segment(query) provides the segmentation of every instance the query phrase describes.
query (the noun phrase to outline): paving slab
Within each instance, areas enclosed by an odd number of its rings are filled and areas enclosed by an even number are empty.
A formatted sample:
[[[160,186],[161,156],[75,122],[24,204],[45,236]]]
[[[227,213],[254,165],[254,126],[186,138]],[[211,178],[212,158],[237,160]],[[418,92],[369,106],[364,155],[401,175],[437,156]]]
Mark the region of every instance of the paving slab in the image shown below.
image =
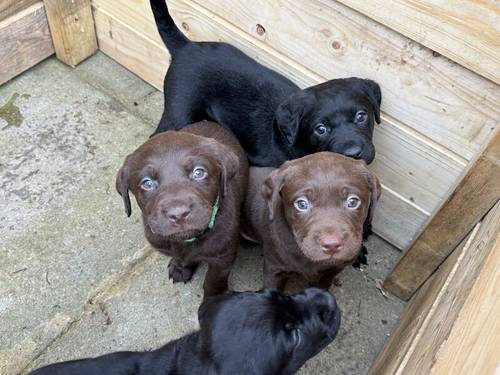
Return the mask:
[[[155,128],[159,121],[163,110],[163,93],[159,91],[125,68],[100,52],[91,58],[78,65],[74,72],[77,76],[95,88],[121,104],[121,108],[126,110],[138,117],[147,123],[151,123]]]
[[[2,206],[0,213],[0,254],[2,261],[0,267],[0,374],[16,373],[25,366],[81,315],[83,306],[102,284],[114,274],[121,274],[144,244],[137,209],[131,220],[126,218],[121,200],[114,188],[115,175],[125,156],[149,136],[152,127],[116,105],[116,101],[79,79],[72,70],[53,59],[49,59],[16,79],[0,88],[0,107],[14,97],[13,105],[18,109],[21,121],[13,123],[0,117],[0,199]]]
[[[126,218],[121,200],[114,188],[115,175],[125,156],[148,138],[160,117],[163,106],[163,95],[105,56],[99,53],[74,69],[65,66],[52,57],[0,88],[0,233],[0,374],[15,374],[57,361],[100,355],[111,351],[152,349],[197,328],[196,312],[202,297],[202,283],[206,267],[202,267],[189,285],[172,284],[167,276],[168,259],[145,244],[138,210],[134,206],[132,218]],[[375,235],[368,242],[370,265],[361,269],[348,268],[340,276],[340,285],[333,288],[343,313],[343,323],[336,341],[302,368],[301,374],[365,374],[404,307],[402,302],[392,297],[385,297],[377,287],[377,280],[383,279],[395,263],[401,253]],[[262,284],[262,253],[260,247],[241,247],[230,281],[231,287],[239,291],[260,289]],[[299,280],[290,286],[298,290],[304,285]]]

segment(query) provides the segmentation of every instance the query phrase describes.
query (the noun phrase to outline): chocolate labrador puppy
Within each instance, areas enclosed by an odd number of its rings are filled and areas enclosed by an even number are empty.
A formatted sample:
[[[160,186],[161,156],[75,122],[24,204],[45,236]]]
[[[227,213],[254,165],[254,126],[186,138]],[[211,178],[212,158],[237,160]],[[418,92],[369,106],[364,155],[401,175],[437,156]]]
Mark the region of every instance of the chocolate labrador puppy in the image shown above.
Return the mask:
[[[288,162],[278,169],[250,167],[250,179],[243,217],[243,234],[245,238],[264,243],[264,286],[283,290],[289,275],[294,273],[304,276],[310,284],[326,289],[330,287],[334,277],[347,265],[353,263],[357,258],[362,246],[363,228],[371,222],[374,210],[381,193],[380,185],[376,176],[368,170],[365,162],[329,152],[321,152]]]
[[[252,166],[279,167],[283,162],[319,151],[332,151],[357,159],[362,159],[369,163],[374,159],[375,151],[372,141],[374,122],[380,123],[381,92],[378,84],[371,80],[356,78],[336,79],[302,90],[290,80],[274,71],[265,67],[229,44],[212,42],[193,42],[186,38],[176,26],[168,11],[165,0],[151,0],[151,6],[159,32],[173,59],[164,80],[165,106],[163,115],[155,133],[180,129],[187,124],[205,119],[211,119],[234,133],[247,153]]]
[[[269,290],[254,292],[230,293],[207,299],[200,307],[198,314],[200,329],[175,341],[171,341],[161,348],[150,352],[118,352],[91,359],[84,359],[54,364],[35,371],[31,375],[162,375],[167,374],[184,375],[232,375],[236,374],[255,375],[293,374],[309,359],[317,354],[334,340],[339,328],[341,315],[334,298],[330,293],[311,288],[292,296],[286,296],[277,291]]]
[[[181,131],[170,131],[153,137],[128,156],[116,179],[116,188],[123,199],[127,215],[131,214],[129,190],[134,194],[141,210],[146,238],[159,251],[172,257],[169,266],[169,276],[175,282],[186,282],[190,280],[199,263],[203,261],[209,263],[204,285],[204,297],[226,292],[229,273],[235,258],[238,244],[239,222],[240,210],[246,189],[248,174],[248,163],[244,151],[231,133],[214,123],[204,122],[187,126]]]

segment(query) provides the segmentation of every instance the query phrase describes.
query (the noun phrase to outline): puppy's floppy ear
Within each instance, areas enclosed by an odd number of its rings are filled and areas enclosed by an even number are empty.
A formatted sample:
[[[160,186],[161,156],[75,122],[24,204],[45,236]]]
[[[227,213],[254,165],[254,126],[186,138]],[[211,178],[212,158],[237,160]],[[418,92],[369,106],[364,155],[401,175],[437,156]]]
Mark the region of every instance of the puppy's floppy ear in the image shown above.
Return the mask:
[[[115,184],[117,192],[121,195],[124,203],[126,213],[129,218],[131,214],[131,204],[129,194],[128,184],[129,174],[129,168],[127,162],[129,157],[127,157],[126,161],[119,171],[117,175]]]
[[[375,120],[379,125],[381,121],[380,118],[380,113],[381,99],[382,99],[380,87],[374,80],[364,79],[363,86],[363,90],[366,94],[372,106],[374,114]]]
[[[226,146],[212,139],[208,139],[208,145],[214,158],[216,159],[218,164],[220,168],[220,189],[222,197],[224,197],[227,191],[228,183],[236,174],[239,170],[240,166],[239,160],[236,154],[230,149]]]
[[[371,232],[371,225],[375,209],[379,199],[381,195],[381,185],[377,176],[371,171],[367,171],[365,175],[369,186],[370,192],[370,201],[367,216],[364,223],[363,228],[364,233],[363,234],[366,238]]]
[[[293,95],[285,101],[279,105],[275,113],[276,124],[279,130],[286,140],[289,145],[293,145],[297,138],[299,132],[301,117],[314,105],[315,99],[313,94],[307,91],[302,90]]]
[[[268,206],[269,215],[269,219],[271,222],[274,218],[280,199],[280,192],[284,184],[286,176],[287,164],[286,162],[283,166],[271,172],[264,182],[262,188],[261,193]]]

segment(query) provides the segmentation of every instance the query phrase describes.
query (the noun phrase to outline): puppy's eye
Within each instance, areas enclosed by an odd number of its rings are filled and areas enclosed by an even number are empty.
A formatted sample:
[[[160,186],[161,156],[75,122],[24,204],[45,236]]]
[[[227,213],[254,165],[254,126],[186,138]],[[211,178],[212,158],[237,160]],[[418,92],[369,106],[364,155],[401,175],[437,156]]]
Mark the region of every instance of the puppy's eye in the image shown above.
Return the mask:
[[[145,190],[146,191],[154,190],[157,186],[157,182],[150,178],[150,177],[146,177],[141,180],[140,185],[141,189]]]
[[[330,128],[324,124],[322,123],[318,123],[320,124],[317,124],[314,130],[314,132],[318,135],[322,135],[326,134],[329,130]]]
[[[361,203],[361,201],[359,197],[355,195],[350,195],[346,200],[346,204],[349,209],[354,209],[358,208]]]
[[[361,110],[357,112],[355,116],[355,122],[358,123],[362,123],[366,121],[367,117],[367,112],[365,110]]]
[[[311,205],[308,199],[304,197],[300,197],[302,198],[298,198],[294,203],[295,208],[299,211],[304,212],[309,210],[311,206]]]
[[[198,166],[194,168],[191,175],[191,178],[195,180],[200,180],[204,179],[207,175],[207,171],[202,167]]]

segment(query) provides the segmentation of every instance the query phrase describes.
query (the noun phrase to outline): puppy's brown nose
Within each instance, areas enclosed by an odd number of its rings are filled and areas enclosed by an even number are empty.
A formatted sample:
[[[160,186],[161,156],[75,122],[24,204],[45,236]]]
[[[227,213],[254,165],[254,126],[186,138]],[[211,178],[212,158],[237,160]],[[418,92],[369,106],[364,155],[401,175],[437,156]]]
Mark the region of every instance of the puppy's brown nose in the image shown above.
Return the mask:
[[[328,235],[320,238],[320,241],[319,241],[323,251],[327,253],[335,253],[341,251],[343,248],[343,243],[342,239],[338,236],[332,235]]]
[[[166,215],[170,221],[176,224],[183,224],[186,220],[189,215],[190,215],[190,211],[189,207],[185,206],[177,206],[169,208],[166,212]]]

